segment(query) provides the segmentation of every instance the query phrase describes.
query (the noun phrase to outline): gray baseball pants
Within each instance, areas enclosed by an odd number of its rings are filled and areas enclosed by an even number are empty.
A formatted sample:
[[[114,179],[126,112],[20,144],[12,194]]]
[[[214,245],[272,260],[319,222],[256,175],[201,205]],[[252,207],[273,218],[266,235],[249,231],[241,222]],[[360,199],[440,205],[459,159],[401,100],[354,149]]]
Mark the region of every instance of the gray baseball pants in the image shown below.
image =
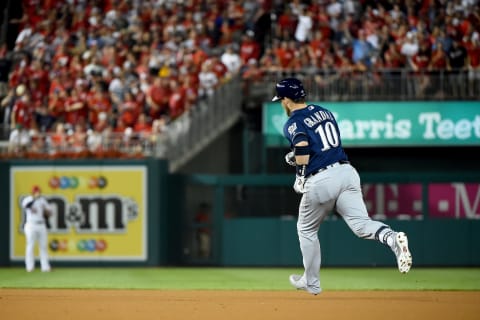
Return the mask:
[[[306,191],[302,196],[299,208],[299,216],[297,224],[297,229],[301,251],[303,257],[304,275],[309,291],[314,293],[321,291],[319,274],[321,262],[321,251],[318,236],[320,225],[329,212],[335,209],[342,217],[354,234],[361,238],[370,239],[375,239],[375,233],[386,224],[372,220],[369,216],[363,198],[359,175],[355,168],[349,164],[337,164],[306,179]]]

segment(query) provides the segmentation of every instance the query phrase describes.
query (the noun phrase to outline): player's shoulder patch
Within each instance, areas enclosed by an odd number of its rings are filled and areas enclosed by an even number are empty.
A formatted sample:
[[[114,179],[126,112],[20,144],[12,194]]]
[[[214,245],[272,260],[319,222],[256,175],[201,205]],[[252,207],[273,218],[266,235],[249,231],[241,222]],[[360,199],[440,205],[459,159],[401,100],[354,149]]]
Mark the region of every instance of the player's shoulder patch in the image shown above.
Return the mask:
[[[297,129],[297,125],[296,122],[294,122],[288,126],[287,130],[290,136],[294,135]]]

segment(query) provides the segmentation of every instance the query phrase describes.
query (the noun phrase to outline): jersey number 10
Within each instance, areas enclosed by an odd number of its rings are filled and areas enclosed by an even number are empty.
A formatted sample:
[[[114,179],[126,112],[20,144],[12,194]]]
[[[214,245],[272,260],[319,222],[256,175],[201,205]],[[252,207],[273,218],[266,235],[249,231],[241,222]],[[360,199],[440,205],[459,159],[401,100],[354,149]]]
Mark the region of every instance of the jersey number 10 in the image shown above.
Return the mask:
[[[315,130],[319,135],[323,145],[323,147],[320,151],[326,151],[332,148],[338,147],[340,142],[339,135],[335,126],[332,122],[328,121],[323,125],[325,126],[319,125]]]

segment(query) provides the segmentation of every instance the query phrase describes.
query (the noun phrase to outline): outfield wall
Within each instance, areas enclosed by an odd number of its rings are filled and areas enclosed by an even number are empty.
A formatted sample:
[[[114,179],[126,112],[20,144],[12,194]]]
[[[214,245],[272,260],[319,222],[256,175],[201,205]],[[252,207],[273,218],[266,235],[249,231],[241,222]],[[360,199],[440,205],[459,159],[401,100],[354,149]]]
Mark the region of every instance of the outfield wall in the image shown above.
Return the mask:
[[[49,221],[49,249],[53,265],[129,265],[148,266],[181,265],[248,266],[301,266],[301,259],[296,232],[296,213],[299,197],[291,189],[293,175],[173,175],[168,173],[166,161],[151,159],[138,160],[104,160],[8,161],[0,162],[0,202],[2,210],[0,217],[0,265],[23,265],[24,237],[22,230],[22,215],[19,205],[21,198],[29,193],[33,185],[39,185],[54,208],[54,215]],[[408,233],[415,266],[480,266],[480,172],[449,172],[424,174],[415,172],[362,174],[364,194],[369,211],[374,217]],[[377,242],[357,239],[342,220],[332,213],[321,227],[322,265],[327,266],[393,266],[395,262],[390,251]],[[209,229],[211,239],[209,256],[203,258],[198,255],[197,231]],[[199,202],[211,205],[210,220],[199,223],[194,221],[195,211]]]

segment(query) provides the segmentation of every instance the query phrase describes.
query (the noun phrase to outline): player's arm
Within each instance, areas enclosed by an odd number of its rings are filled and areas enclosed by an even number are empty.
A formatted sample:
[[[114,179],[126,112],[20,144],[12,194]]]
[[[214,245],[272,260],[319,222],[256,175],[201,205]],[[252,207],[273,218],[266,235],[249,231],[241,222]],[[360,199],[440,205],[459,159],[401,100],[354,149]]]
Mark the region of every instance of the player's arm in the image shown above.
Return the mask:
[[[297,165],[308,165],[309,161],[309,146],[308,141],[301,141],[295,145],[295,160]]]
[[[51,216],[52,212],[52,206],[44,199],[46,198],[42,198],[43,200],[43,213],[44,217],[48,217]]]
[[[304,141],[301,142],[294,146],[294,147],[292,151],[288,152],[285,156],[285,161],[288,165],[296,167],[298,165],[308,165],[309,161],[309,154],[301,154],[301,149],[303,148],[307,148],[306,152],[309,152],[308,146],[308,142]]]
[[[296,179],[294,185],[294,189],[296,193],[302,194],[306,192],[305,184],[306,180],[305,174],[306,172],[306,168],[309,162],[310,149],[307,136],[304,134],[300,134],[295,136],[294,143],[294,150],[296,166]]]
[[[32,206],[35,200],[32,196],[29,196],[23,199],[21,204],[23,209],[30,209]]]
[[[300,168],[298,167],[305,167],[308,165],[309,161],[310,147],[309,148],[308,138],[307,134],[303,132],[298,132],[293,136],[292,140],[294,147],[294,152],[295,160],[297,167],[297,172]]]

